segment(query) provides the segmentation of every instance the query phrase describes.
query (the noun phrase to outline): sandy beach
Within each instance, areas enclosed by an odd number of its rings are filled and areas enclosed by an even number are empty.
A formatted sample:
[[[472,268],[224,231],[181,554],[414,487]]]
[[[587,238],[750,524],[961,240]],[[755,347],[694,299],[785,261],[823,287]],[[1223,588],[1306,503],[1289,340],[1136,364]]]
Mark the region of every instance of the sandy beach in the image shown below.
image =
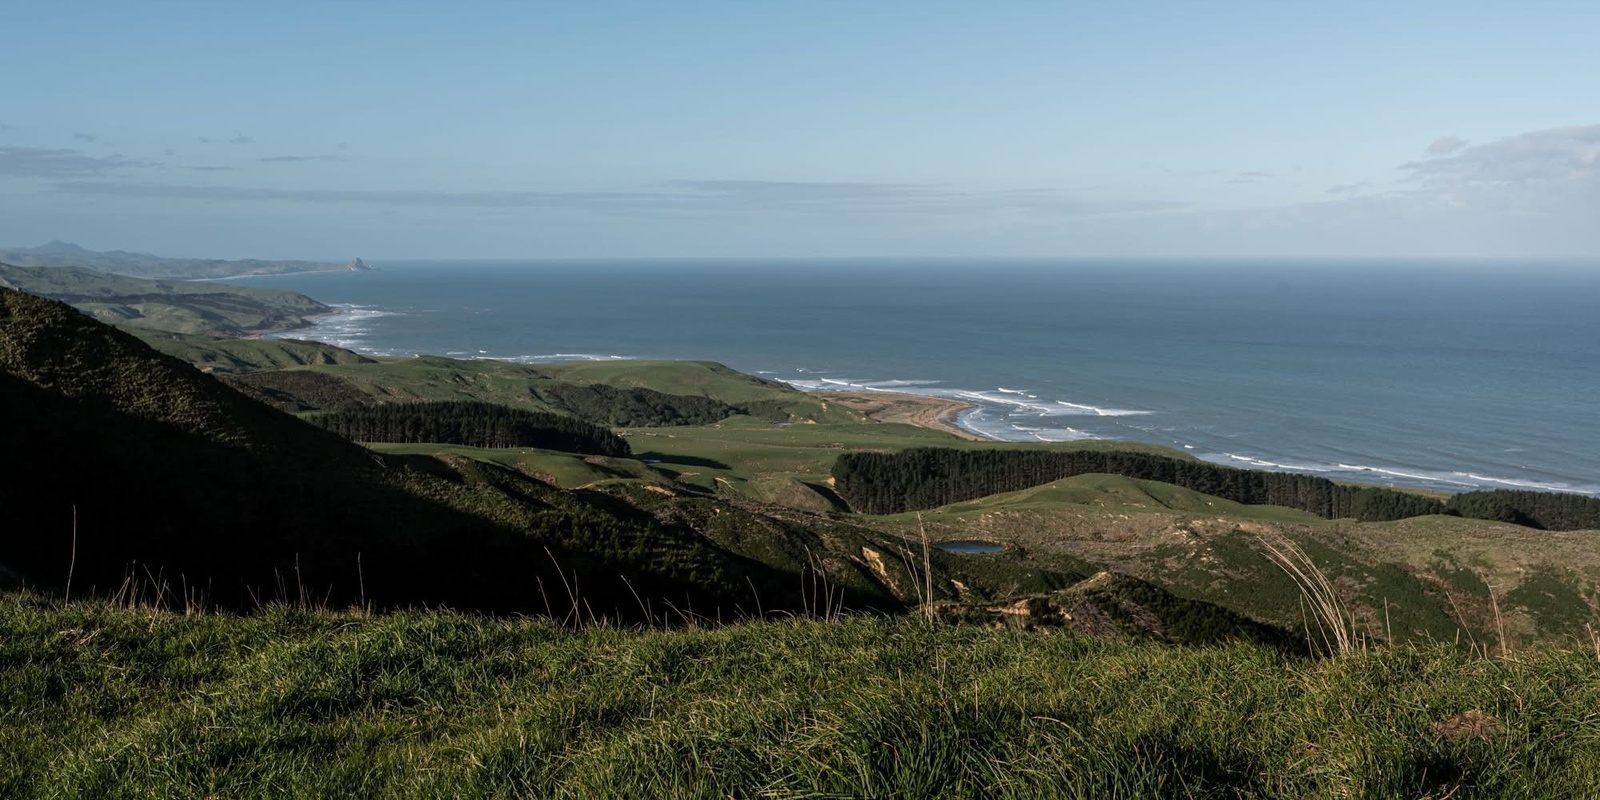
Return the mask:
[[[812,393],[817,397],[831,403],[838,403],[861,413],[870,419],[882,422],[910,424],[949,433],[963,439],[982,441],[987,439],[957,426],[954,421],[961,412],[974,406],[962,401],[930,396],[887,392],[829,392]]]

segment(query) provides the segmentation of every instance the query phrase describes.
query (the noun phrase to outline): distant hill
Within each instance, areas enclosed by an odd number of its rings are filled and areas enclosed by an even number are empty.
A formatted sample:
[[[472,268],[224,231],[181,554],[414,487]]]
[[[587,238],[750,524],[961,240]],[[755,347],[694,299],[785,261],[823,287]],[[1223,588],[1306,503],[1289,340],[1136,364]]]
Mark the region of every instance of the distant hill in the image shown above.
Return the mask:
[[[29,267],[80,267],[132,277],[185,279],[230,277],[316,271],[361,270],[372,269],[359,258],[343,263],[290,260],[280,261],[249,259],[237,260],[169,258],[150,254],[124,251],[93,251],[68,242],[52,241],[44,245],[30,248],[0,248],[0,262]]]
[[[333,309],[305,295],[281,289],[234,286],[202,281],[148,280],[75,267],[21,267],[0,263],[0,287],[17,289],[69,303],[105,323],[175,333],[239,336],[292,330],[310,325],[308,317],[330,313]]]
[[[284,338],[233,339],[136,328],[129,330],[156,350],[190,363],[202,372],[225,374],[286,370],[292,367],[322,364],[377,364],[376,360],[337,346],[312,341]]]

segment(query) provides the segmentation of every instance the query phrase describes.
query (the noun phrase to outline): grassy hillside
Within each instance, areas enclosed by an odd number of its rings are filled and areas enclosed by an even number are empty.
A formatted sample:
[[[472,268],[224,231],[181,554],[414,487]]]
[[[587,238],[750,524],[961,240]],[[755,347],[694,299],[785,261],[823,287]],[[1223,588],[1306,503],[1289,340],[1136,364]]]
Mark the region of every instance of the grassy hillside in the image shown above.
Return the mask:
[[[1594,533],[1557,533],[1454,517],[1426,517],[1379,523],[1328,521],[1281,506],[1246,506],[1166,484],[1107,475],[1087,475],[915,514],[839,517],[887,536],[916,542],[924,530],[936,541],[978,539],[1004,544],[1003,554],[952,557],[974,570],[994,569],[997,574],[977,579],[985,588],[1010,589],[1018,599],[1061,588],[1036,577],[1051,570],[1085,576],[1103,568],[1141,578],[1185,597],[1205,600],[1251,617],[1296,629],[1303,621],[1300,594],[1292,579],[1262,554],[1261,535],[1283,535],[1300,544],[1331,575],[1364,634],[1378,640],[1426,640],[1498,649],[1502,635],[1510,647],[1582,640],[1590,623],[1600,625],[1600,552],[1592,546]],[[941,446],[980,448],[1016,445],[959,441],[942,433],[903,425],[846,423],[786,426],[740,417],[715,426],[624,431],[639,460],[605,462],[531,450],[485,451],[451,450],[458,456],[488,459],[569,487],[650,482],[710,492],[728,500],[755,502],[838,516],[844,511],[827,482],[832,459],[853,448],[892,450],[937,443]],[[1126,442],[1086,442],[1043,445],[1051,449],[1126,447]],[[444,452],[445,448],[380,446],[383,452]]]
[[[1497,648],[1502,633],[1510,646],[1582,639],[1589,623],[1600,627],[1600,552],[1593,547],[1594,532],[1546,532],[1508,524],[1438,516],[1387,522],[1324,521],[1303,512],[1275,506],[1247,506],[1165,484],[1106,475],[1088,475],[957,504],[920,514],[853,518],[854,523],[915,540],[925,529],[934,540],[984,539],[1009,545],[1004,556],[974,556],[972,560],[1010,561],[1016,569],[1062,557],[1146,579],[1184,596],[1204,599],[1259,619],[1293,627],[1302,621],[1299,592],[1290,578],[1261,554],[1260,535],[1283,534],[1298,542],[1333,576],[1364,633],[1378,639],[1424,639]],[[903,425],[847,423],[779,426],[747,418],[716,426],[627,431],[635,453],[680,480],[729,496],[824,510],[830,498],[828,475],[837,455],[853,450],[892,451],[931,446],[971,449],[1016,448],[1014,443],[963,441],[936,431]],[[1131,449],[1179,458],[1187,456],[1162,448],[1122,442],[1075,442],[1032,446],[1047,450]]]
[[[861,519],[861,523],[909,537],[926,530],[934,541],[978,539],[1005,545],[1006,557],[1025,561],[1067,556],[1154,582],[1180,595],[1207,600],[1259,619],[1292,626],[1302,618],[1301,595],[1293,580],[1263,554],[1261,536],[1285,536],[1298,543],[1330,577],[1364,633],[1378,640],[1427,640],[1499,648],[1501,637],[1513,648],[1539,642],[1587,640],[1587,625],[1600,624],[1600,555],[1593,547],[1593,533],[1556,533],[1456,517],[1427,517],[1380,523],[1320,520],[1298,511],[1269,506],[1243,506],[1163,484],[1105,475],[1085,475],[1030,489],[957,504],[923,513]]]
[[[309,613],[278,608],[250,617],[162,614],[77,603],[67,608],[15,595],[0,604],[0,723],[0,794],[13,797],[809,797],[1451,797],[1589,797],[1600,765],[1600,661],[1593,649],[1531,651],[1492,661],[1437,647],[1379,649],[1334,660],[1305,660],[1249,645],[1185,648],[1065,633],[941,626],[872,618],[739,624],[707,630],[562,629],[546,621],[425,613],[378,616]]]
[[[332,312],[331,308],[297,292],[259,287],[239,287],[203,282],[168,280],[149,280],[109,274],[76,267],[18,267],[0,264],[0,287],[16,289],[69,303],[104,323],[178,333],[232,336],[288,330],[308,325],[307,317]]]
[[[706,398],[730,407],[728,413],[749,413],[782,420],[858,419],[848,411],[828,408],[824,402],[790,387],[742,374],[712,362],[588,362],[530,365],[480,360],[460,360],[431,356],[385,360],[379,365],[342,364],[317,367],[317,371],[341,377],[379,399],[424,400],[476,400],[514,406],[562,409],[560,402],[546,391],[551,387],[596,384],[623,389],[643,389],[667,395]]]
[[[0,545],[0,565],[38,584],[63,588],[70,571],[79,590],[113,591],[130,576],[179,596],[194,590],[212,603],[241,604],[261,596],[294,595],[301,584],[340,603],[360,597],[386,605],[429,602],[503,610],[550,611],[570,604],[554,588],[581,579],[588,614],[639,613],[639,597],[685,602],[702,614],[752,605],[756,593],[774,610],[808,603],[809,590],[790,563],[775,566],[738,553],[718,541],[726,532],[697,517],[646,510],[623,494],[565,492],[524,473],[474,459],[404,456],[387,459],[255,401],[64,305],[0,288],[0,415],[29,423],[14,428],[0,457],[0,500],[9,521]],[[818,555],[803,574],[828,573],[851,604],[896,608],[901,601],[849,557],[835,557],[827,544],[802,527],[767,524],[759,515],[730,512],[725,517],[809,547]]]
[[[202,371],[215,374],[237,374],[321,364],[375,364],[376,360],[343,348],[312,341],[276,338],[232,339],[135,328],[133,333],[156,350],[191,364]]]
[[[332,410],[354,404],[427,401],[473,401],[566,414],[598,424],[616,427],[704,425],[737,416],[751,416],[774,422],[860,421],[860,414],[783,385],[744,375],[716,363],[631,361],[614,364],[522,364],[484,360],[462,360],[433,356],[373,359],[319,343],[246,341],[150,335],[152,345],[203,370],[231,375],[230,382],[258,399],[289,411]],[[352,402],[352,395],[368,398]]]

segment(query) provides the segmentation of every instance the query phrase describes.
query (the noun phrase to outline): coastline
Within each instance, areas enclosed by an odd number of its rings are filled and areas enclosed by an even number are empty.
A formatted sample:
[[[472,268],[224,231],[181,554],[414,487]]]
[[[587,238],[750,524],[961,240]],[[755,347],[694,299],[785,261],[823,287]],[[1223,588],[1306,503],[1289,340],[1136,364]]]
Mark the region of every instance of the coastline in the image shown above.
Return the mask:
[[[295,332],[316,330],[319,326],[319,320],[324,320],[347,313],[347,309],[336,307],[330,307],[327,311],[301,315],[299,324],[290,325],[285,327],[281,326],[263,330],[251,331],[241,338],[246,339],[295,338],[287,335]]]
[[[926,395],[890,392],[875,392],[820,391],[807,393],[822,400],[838,403],[878,422],[906,424],[938,431],[971,441],[995,441],[960,426],[958,419],[962,412],[974,408],[974,404],[959,400]]]
[[[1317,459],[1275,454],[1275,448],[1249,446],[1248,442],[1202,437],[1179,424],[1142,421],[1151,414],[1172,415],[1172,409],[1155,404],[1112,407],[1046,386],[1002,380],[1003,386],[981,389],[921,380],[862,380],[849,382],[807,372],[799,380],[779,380],[822,400],[838,402],[873,421],[906,424],[939,431],[962,440],[1024,443],[1095,440],[1143,442],[1171,448],[1210,463],[1241,468],[1318,475],[1337,481],[1448,492],[1506,489],[1600,496],[1600,486],[1585,478],[1526,474],[1524,465],[1468,464],[1456,467],[1421,468],[1385,457],[1379,451],[1338,453]],[[328,313],[305,316],[308,325],[253,334],[250,338],[292,338],[319,341],[375,357],[411,355],[371,346],[366,317],[397,313],[342,303]],[[500,355],[495,360],[519,361]],[[773,372],[754,372],[769,377]]]

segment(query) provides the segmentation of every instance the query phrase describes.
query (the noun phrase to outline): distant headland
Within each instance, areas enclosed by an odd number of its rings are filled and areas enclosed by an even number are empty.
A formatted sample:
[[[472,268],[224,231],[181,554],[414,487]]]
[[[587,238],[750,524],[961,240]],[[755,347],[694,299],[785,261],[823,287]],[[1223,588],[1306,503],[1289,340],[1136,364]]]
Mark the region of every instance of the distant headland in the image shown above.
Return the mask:
[[[155,279],[202,279],[291,273],[296,272],[357,271],[374,269],[358,257],[343,263],[294,260],[267,260],[251,259],[235,260],[172,258],[123,250],[93,251],[72,243],[56,240],[37,247],[25,248],[0,248],[0,263],[26,267],[81,267],[124,276]]]

